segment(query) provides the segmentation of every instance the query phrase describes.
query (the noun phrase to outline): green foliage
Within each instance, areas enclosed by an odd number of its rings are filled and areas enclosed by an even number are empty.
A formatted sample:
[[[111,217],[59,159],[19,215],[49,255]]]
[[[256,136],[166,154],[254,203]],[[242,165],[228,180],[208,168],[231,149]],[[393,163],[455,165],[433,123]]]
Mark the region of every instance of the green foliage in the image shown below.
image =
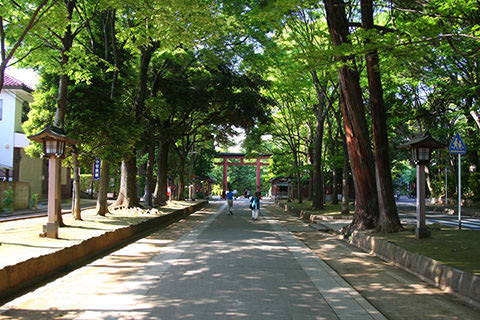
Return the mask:
[[[244,190],[250,190],[251,194],[255,193],[256,185],[256,166],[237,166],[233,165],[228,167],[227,177],[228,175],[228,186],[232,191],[237,190],[239,196],[244,194]],[[210,174],[217,182],[212,190],[214,193],[221,194],[223,190],[223,166],[215,166]],[[270,189],[269,177],[267,173],[268,169],[262,166],[261,171],[261,190],[262,194],[267,194]],[[246,159],[247,163],[250,160]]]
[[[478,201],[480,200],[480,173],[478,172],[470,172],[467,176],[465,187],[465,190],[463,191],[463,195],[465,198],[473,200]],[[462,184],[463,186],[463,181]]]
[[[325,90],[333,108],[338,108],[337,69],[340,65],[333,57],[353,57],[360,76],[365,103],[369,103],[364,57],[365,53],[375,49],[379,52],[381,76],[386,107],[390,156],[395,191],[406,194],[408,183],[415,181],[415,173],[408,161],[408,153],[394,149],[419,132],[429,130],[435,138],[448,144],[457,131],[462,135],[468,151],[462,161],[480,166],[480,148],[479,129],[470,112],[480,112],[478,65],[479,21],[477,0],[424,2],[396,1],[387,11],[381,2],[375,3],[375,28],[367,31],[359,27],[352,28],[350,44],[332,48],[322,2],[300,0],[256,1],[127,1],[102,0],[79,2],[69,18],[65,7],[70,1],[57,2],[48,14],[48,19],[42,19],[27,36],[16,54],[20,64],[38,69],[43,77],[24,128],[27,135],[34,134],[53,121],[58,93],[58,77],[65,72],[70,78],[65,128],[68,134],[82,141],[79,147],[81,165],[86,169],[97,156],[115,163],[135,148],[140,150],[153,143],[169,139],[177,154],[170,154],[169,175],[187,174],[178,163],[191,164],[196,175],[205,175],[215,171],[217,181],[221,181],[217,167],[211,168],[215,144],[226,146],[231,145],[235,126],[246,128],[247,138],[243,146],[248,155],[273,152],[272,165],[265,173],[265,177],[299,175],[303,182],[308,179],[317,119],[314,114],[319,108],[319,90]],[[0,14],[5,20],[7,45],[13,44],[39,1],[7,1],[0,9]],[[323,171],[343,168],[343,156],[334,112],[328,112],[323,134]],[[435,196],[444,193],[444,170],[436,170],[440,164],[449,168],[449,192],[454,190],[455,157],[442,153],[435,153],[430,175]],[[60,38],[68,27],[72,27],[76,36],[65,65],[60,64]],[[465,196],[475,200],[480,197],[477,174],[465,170]],[[155,48],[146,78],[139,79],[140,52],[148,48]],[[240,190],[251,184],[251,173],[231,171]],[[347,2],[350,23],[360,19],[359,2]],[[138,107],[138,87],[141,83],[146,86],[145,107]],[[33,156],[41,156],[41,147],[33,143],[26,152]],[[118,72],[117,90],[111,96],[110,91],[114,76]],[[314,72],[324,88],[314,87]],[[113,29],[105,36],[105,26]],[[113,35],[118,45],[113,51]]]
[[[14,198],[14,192],[12,187],[10,187],[4,191],[3,202],[3,208],[10,212],[13,208]]]
[[[39,195],[37,194],[32,194],[31,196],[30,203],[29,207],[32,209],[37,209],[38,205]]]
[[[80,189],[82,192],[89,193],[87,192],[91,189],[92,183],[92,174],[80,174]],[[119,189],[119,181],[115,180],[116,179],[111,179],[110,184],[109,182],[108,192],[114,192]],[[98,192],[99,181],[97,180],[93,180],[93,188],[94,192]]]

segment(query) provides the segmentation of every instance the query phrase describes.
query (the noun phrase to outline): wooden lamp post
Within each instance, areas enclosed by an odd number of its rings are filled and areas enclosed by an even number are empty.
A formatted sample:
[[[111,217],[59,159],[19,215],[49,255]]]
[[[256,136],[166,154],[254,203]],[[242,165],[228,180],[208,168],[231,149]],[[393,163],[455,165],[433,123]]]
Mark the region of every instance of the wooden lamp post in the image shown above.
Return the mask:
[[[430,237],[430,230],[426,227],[425,220],[425,165],[429,164],[431,157],[430,157],[432,150],[446,147],[446,145],[432,138],[428,131],[419,134],[414,137],[407,143],[399,146],[400,149],[410,149],[411,153],[411,162],[416,165],[416,170],[417,174],[416,181],[417,196],[416,201],[416,218],[417,216],[416,235],[416,239],[426,238]]]
[[[27,137],[33,141],[43,143],[43,157],[48,158],[49,162],[48,185],[48,221],[40,235],[50,238],[58,238],[58,226],[57,213],[59,213],[61,200],[60,184],[61,178],[61,161],[65,156],[65,146],[67,143],[72,144],[77,144],[79,141],[75,139],[67,137],[63,129],[52,126],[46,126],[40,133]]]

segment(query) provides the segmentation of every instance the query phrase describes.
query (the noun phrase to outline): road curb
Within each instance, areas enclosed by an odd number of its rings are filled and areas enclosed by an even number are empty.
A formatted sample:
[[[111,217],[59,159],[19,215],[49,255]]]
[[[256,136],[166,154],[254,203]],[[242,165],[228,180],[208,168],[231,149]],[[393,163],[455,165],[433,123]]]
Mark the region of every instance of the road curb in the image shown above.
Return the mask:
[[[365,232],[354,231],[349,239],[343,239],[352,245],[370,253],[374,254],[385,261],[390,262],[425,281],[449,293],[454,295],[473,307],[480,309],[480,277],[469,272],[457,269],[441,263],[429,257],[411,252],[386,240],[373,237]],[[284,203],[275,203],[276,205],[306,221],[316,223],[313,215]],[[327,223],[324,224],[320,223],[335,233],[339,234],[338,230],[330,228]],[[326,221],[330,219],[323,219]]]
[[[439,288],[460,298],[467,303],[477,308],[480,308],[480,278],[470,272],[457,269],[441,263],[436,260],[426,256],[411,252],[386,240],[377,238],[369,235],[365,232],[358,231],[354,231],[349,239],[349,243],[363,250],[374,254],[384,260],[390,262],[399,267],[417,276],[421,279]]]
[[[208,204],[208,201],[203,201],[185,208],[176,210],[168,214],[152,218],[137,224],[119,228],[112,231],[107,231],[101,235],[84,240],[78,244],[67,247],[54,252],[33,258],[0,269],[0,301],[5,301],[29,287],[47,279],[58,273],[73,269],[81,265],[81,261],[86,261],[121,246],[130,241],[140,234],[166,223],[172,222],[188,215],[198,210]]]

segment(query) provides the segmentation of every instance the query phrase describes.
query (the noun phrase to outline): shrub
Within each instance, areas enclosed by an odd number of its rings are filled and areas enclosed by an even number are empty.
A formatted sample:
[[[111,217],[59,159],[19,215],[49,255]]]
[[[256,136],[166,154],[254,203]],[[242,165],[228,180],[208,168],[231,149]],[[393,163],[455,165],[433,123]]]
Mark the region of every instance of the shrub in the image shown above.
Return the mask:
[[[13,206],[14,198],[14,192],[12,187],[9,187],[8,189],[4,191],[4,194],[3,205],[6,210],[11,211]]]

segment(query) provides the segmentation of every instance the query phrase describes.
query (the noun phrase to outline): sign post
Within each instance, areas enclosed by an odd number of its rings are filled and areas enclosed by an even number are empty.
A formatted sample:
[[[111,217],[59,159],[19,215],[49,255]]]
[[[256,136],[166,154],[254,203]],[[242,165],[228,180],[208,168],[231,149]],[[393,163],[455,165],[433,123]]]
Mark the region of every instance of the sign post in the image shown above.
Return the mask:
[[[457,154],[458,158],[458,228],[461,229],[461,203],[462,197],[461,192],[461,156],[462,154],[466,154],[466,147],[457,131],[455,136],[450,145],[449,149],[451,154]]]

